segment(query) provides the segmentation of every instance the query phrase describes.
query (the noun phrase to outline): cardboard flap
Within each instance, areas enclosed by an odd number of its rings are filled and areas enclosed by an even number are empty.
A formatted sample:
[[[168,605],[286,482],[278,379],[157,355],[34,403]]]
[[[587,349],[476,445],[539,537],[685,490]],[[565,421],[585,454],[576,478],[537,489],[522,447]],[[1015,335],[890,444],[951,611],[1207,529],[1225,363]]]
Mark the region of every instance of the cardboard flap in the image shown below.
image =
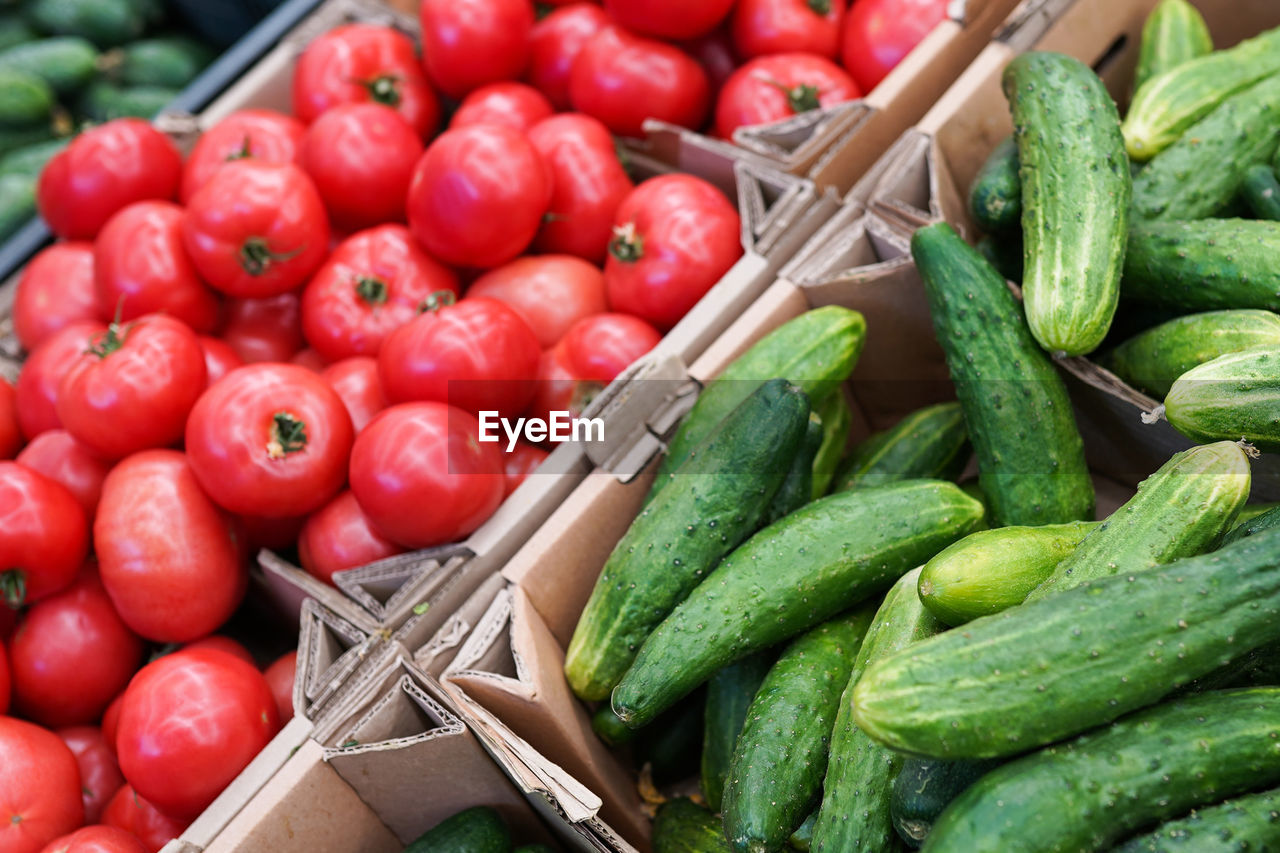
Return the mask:
[[[393,620],[392,615],[404,609],[407,603],[416,603],[423,591],[439,583],[442,576],[453,566],[473,556],[473,552],[461,544],[454,543],[440,547],[420,550],[394,556],[352,569],[334,573],[335,584],[366,609],[379,624],[385,625]]]
[[[635,364],[622,381],[617,380],[608,387],[608,399],[594,401],[588,415],[597,415],[604,420],[604,440],[587,445],[586,454],[599,468],[614,474],[624,481],[634,478],[663,448],[660,429],[655,425],[677,420],[692,405],[687,367],[679,356],[662,353],[659,348]]]
[[[260,549],[256,562],[260,573],[256,578],[275,602],[282,607],[285,614],[291,614],[296,622],[300,622],[303,601],[308,598],[314,599],[332,612],[369,634],[376,629],[376,623],[367,611],[341,592],[269,550]]]
[[[414,652],[414,661],[427,674],[439,678],[443,672],[454,660],[474,628],[481,620],[497,595],[506,590],[508,581],[500,574],[493,574],[483,582],[461,607],[449,615],[445,622],[428,641]]]
[[[302,605],[297,666],[294,688],[294,711],[314,719],[343,687],[349,676],[382,641],[380,635],[367,633],[314,600],[308,599]]]
[[[647,161],[649,170],[687,172],[701,177],[716,185],[730,198],[737,198],[734,164],[738,162],[754,162],[759,168],[772,169],[774,164],[752,152],[744,150],[726,141],[707,137],[687,129],[653,119],[646,119],[644,123],[645,139],[624,141],[632,159],[642,165]]]
[[[734,131],[733,141],[744,149],[777,161],[779,169],[794,174],[806,174],[814,165],[833,139],[848,133],[874,111],[862,98],[822,109],[806,111],[778,122],[740,127]]]

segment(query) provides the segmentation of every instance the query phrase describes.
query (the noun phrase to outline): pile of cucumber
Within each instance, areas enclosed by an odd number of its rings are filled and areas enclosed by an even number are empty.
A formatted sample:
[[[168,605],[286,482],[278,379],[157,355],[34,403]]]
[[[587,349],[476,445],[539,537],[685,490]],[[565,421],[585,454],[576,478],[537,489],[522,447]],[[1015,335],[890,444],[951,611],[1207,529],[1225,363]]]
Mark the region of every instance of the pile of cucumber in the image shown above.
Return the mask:
[[[551,848],[542,844],[526,844],[513,848],[510,830],[496,810],[487,806],[475,806],[456,813],[425,832],[406,848],[404,853],[557,853]]]

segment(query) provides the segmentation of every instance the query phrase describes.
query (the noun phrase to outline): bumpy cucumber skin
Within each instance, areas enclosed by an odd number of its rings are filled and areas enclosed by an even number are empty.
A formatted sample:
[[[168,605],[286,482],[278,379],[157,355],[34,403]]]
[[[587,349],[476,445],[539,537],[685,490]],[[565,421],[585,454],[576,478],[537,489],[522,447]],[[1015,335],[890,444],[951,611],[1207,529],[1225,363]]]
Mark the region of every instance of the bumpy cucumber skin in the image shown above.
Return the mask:
[[[1256,163],[1245,172],[1240,188],[1240,192],[1253,214],[1260,219],[1280,222],[1280,182],[1273,167],[1265,163]]]
[[[1147,18],[1143,28],[1137,67],[1135,71],[1134,90],[1138,89],[1149,80],[1194,59],[1212,53],[1213,43],[1206,23],[1197,9],[1186,0],[1163,0]]]
[[[1064,524],[1035,527],[1013,526],[975,532],[945,549],[924,565],[920,577],[918,593],[925,608],[945,625],[957,626],[1020,604],[1028,594],[1048,578],[1059,563],[1073,553],[1079,543],[1099,526],[1099,522],[1071,522]]]
[[[618,747],[631,742],[639,732],[626,726],[624,722],[614,714],[609,706],[605,704],[592,715],[592,730],[605,743],[611,747]]]
[[[118,118],[131,117],[150,119],[162,110],[179,94],[179,90],[165,87],[145,86],[121,87],[104,80],[98,80],[89,84],[79,100],[79,108],[87,116],[97,121],[107,121]]]
[[[492,808],[485,806],[477,806],[458,813],[436,825],[410,844],[403,853],[509,853],[511,846],[510,834],[500,815]]]
[[[797,830],[792,834],[788,840],[788,846],[794,850],[807,851],[811,849],[813,830],[816,820],[817,813],[813,812],[808,816]]]
[[[846,447],[852,423],[852,412],[844,393],[838,391],[828,395],[826,399],[818,405],[816,411],[823,429],[823,439],[813,462],[812,488],[811,499],[816,499],[825,495],[829,490]]]
[[[1178,431],[1195,441],[1245,440],[1264,450],[1280,452],[1280,347],[1273,346],[1224,355],[1191,369],[1175,382],[1164,400],[1165,416]]]
[[[776,852],[799,827],[821,791],[830,741],[839,703],[853,667],[855,657],[875,613],[874,606],[865,606],[812,628],[790,644],[767,675],[749,709],[733,755],[723,800],[725,833],[736,853]]]
[[[48,35],[70,35],[84,37],[101,48],[109,48],[137,39],[142,33],[145,26],[145,19],[129,0],[27,0],[23,7],[25,18],[33,28]]]
[[[652,843],[654,853],[730,853],[730,847],[724,835],[719,819],[709,811],[686,798],[678,798],[667,801],[658,810],[653,828]]]
[[[1020,166],[1024,260],[1023,285],[1026,316],[1032,334],[1046,351],[1074,356],[1087,354],[1102,344],[1118,304],[1132,184],[1115,104],[1095,72],[1075,58],[1048,52],[1029,52],[1014,59],[1004,71],[1003,86],[1012,112]]]
[[[6,11],[0,11],[0,49],[7,49],[16,45],[31,42],[38,39],[39,35],[26,24],[16,12]]]
[[[1152,832],[1135,838],[1116,848],[1114,853],[1178,853],[1184,851],[1199,853],[1238,853],[1242,851],[1267,851],[1280,848],[1280,788],[1244,796],[1195,811],[1183,819],[1167,821]]]
[[[651,634],[611,697],[614,710],[631,726],[644,725],[727,663],[787,639],[888,588],[902,575],[969,531],[982,519],[983,508],[952,483],[918,480],[837,494],[818,500],[756,534],[729,556]]]
[[[1187,222],[1155,222],[1137,223],[1131,228],[1123,284],[1124,295],[1129,299],[1196,310],[1237,309],[1249,308],[1280,310],[1280,267],[1274,260],[1280,252],[1280,222],[1256,221],[1237,219],[1207,219]]]
[[[701,760],[701,788],[708,807],[715,812],[720,812],[728,773],[736,744],[747,718],[748,710],[772,664],[774,656],[766,650],[728,665],[713,675],[708,681],[704,719],[704,733]]]
[[[979,171],[970,189],[969,204],[970,212],[979,228],[988,235],[1002,235],[1008,232],[1016,232],[1020,225],[1022,213],[1021,189],[1017,143],[1010,136],[995,147]]]
[[[969,623],[874,664],[858,683],[853,698],[855,721],[871,735],[896,750],[938,758],[986,758],[1016,754],[1084,731],[1154,702],[1179,687],[1280,636],[1280,531],[1269,531],[1208,554],[1185,559],[1155,569],[1112,576]]]
[[[590,700],[606,699],[647,636],[732,549],[754,532],[786,475],[775,460],[793,458],[808,426],[808,400],[796,387],[780,379],[764,383],[706,438],[674,481],[646,506],[614,549],[603,568],[568,647],[564,672],[578,697]]]
[[[1063,380],[1029,331],[1021,309],[1003,278],[944,222],[916,230],[910,248],[925,285],[937,338],[944,350],[979,465],[980,483],[994,512],[994,522],[1003,525],[1037,525],[1094,519],[1094,492],[1084,456],[1084,450]]]
[[[40,77],[48,84],[57,96],[64,97],[74,94],[86,85],[95,73],[99,53],[87,40],[73,36],[64,36],[45,39],[12,47],[0,53],[0,68],[24,71]]]
[[[54,92],[43,79],[27,72],[11,68],[0,69],[0,128],[25,128],[49,122],[55,103]]]
[[[193,39],[182,36],[171,36],[136,41],[121,48],[120,64],[113,72],[113,76],[126,86],[155,86],[180,89],[190,83],[214,58],[214,54],[208,47]]]
[[[905,845],[910,849],[919,849],[931,830],[933,823],[950,803],[981,777],[998,765],[991,761],[944,760],[909,757],[903,761],[901,770],[893,781],[890,811],[895,829]]]
[[[1099,731],[1028,755],[989,773],[958,798],[940,817],[923,849],[929,853],[1013,853],[1051,851],[1105,850],[1134,830],[1155,821],[1186,813],[1189,809],[1280,781],[1280,753],[1275,738],[1280,725],[1280,689],[1262,689],[1207,694],[1146,709]]]
[[[1240,520],[1236,527],[1232,528],[1223,539],[1223,544],[1227,545],[1246,537],[1255,535],[1265,530],[1280,527],[1280,506],[1274,506],[1259,514],[1246,517],[1246,511],[1240,512]]]
[[[13,174],[0,176],[0,240],[5,239],[19,229],[36,214],[36,202],[35,198],[36,178],[25,175]]]
[[[50,159],[70,144],[70,138],[43,140],[15,149],[0,156],[0,177],[7,175],[23,175],[36,179]]]
[[[848,681],[841,695],[833,731],[821,805],[815,825],[811,850],[826,853],[860,850],[892,850],[898,847],[889,808],[892,781],[901,766],[902,756],[885,749],[860,730],[852,718],[851,697],[861,676],[872,663],[945,629],[920,604],[916,591],[919,572],[917,568],[903,576],[887,593],[860,648]]]
[[[836,474],[836,492],[875,486],[910,479],[953,479],[960,474],[969,457],[969,442],[960,403],[944,403],[923,408],[909,414],[891,428],[871,436],[853,449]]]
[[[798,509],[813,499],[814,464],[824,438],[824,431],[820,418],[811,411],[805,434],[793,458],[791,466],[774,496],[765,514],[765,525],[770,524]]]

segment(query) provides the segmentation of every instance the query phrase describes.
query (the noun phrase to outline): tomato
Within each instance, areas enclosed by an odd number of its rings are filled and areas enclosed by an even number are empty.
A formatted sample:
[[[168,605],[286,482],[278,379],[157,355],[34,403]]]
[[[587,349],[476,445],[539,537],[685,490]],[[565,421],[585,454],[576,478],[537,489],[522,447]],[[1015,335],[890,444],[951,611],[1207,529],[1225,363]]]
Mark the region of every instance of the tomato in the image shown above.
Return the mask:
[[[322,198],[310,178],[298,166],[241,159],[218,170],[190,200],[182,225],[184,244],[199,275],[213,288],[237,298],[259,298],[285,293],[298,287],[314,272],[328,254],[329,228]]]
[[[519,79],[529,59],[529,38],[534,22],[534,5],[526,0],[423,0],[419,8],[423,62],[427,75],[439,90],[454,98],[460,98],[488,82]]]
[[[87,520],[95,517],[101,494],[103,481],[112,466],[63,429],[44,431],[34,439],[18,455],[15,461],[22,466],[38,472],[66,487],[83,509]]]
[[[520,254],[533,241],[551,198],[552,184],[546,164],[521,133],[503,126],[477,125],[446,131],[433,142],[419,162],[410,185],[407,204],[409,223],[414,237],[433,256],[451,265],[484,268],[495,267]]]
[[[858,97],[860,93],[852,78],[835,63],[816,55],[789,53],[761,57],[744,64],[726,82],[718,98],[716,109],[716,133],[729,140],[738,127],[776,122],[806,111],[834,105]]]
[[[526,84],[510,81],[503,81],[485,85],[473,91],[465,97],[450,121],[450,128],[456,128],[479,124],[501,124],[523,133],[538,122],[552,115],[554,108],[548,99],[536,89]]]
[[[215,634],[186,644],[182,648],[187,651],[198,649],[213,649],[225,652],[256,667],[256,662],[253,656],[241,643],[227,636]]]
[[[540,347],[546,348],[554,345],[574,323],[580,319],[607,311],[603,273],[599,269],[579,258],[566,255],[543,255],[521,257],[478,278],[468,290],[467,300],[478,298],[494,299],[506,304],[518,314],[535,333]]]
[[[306,126],[293,117],[269,109],[244,109],[232,113],[202,133],[197,140],[183,168],[180,197],[183,204],[188,203],[198,189],[227,162],[249,158],[275,163],[294,162]]]
[[[104,482],[101,502],[95,522],[95,540],[102,581],[124,623],[141,636],[159,642],[187,642],[212,633],[232,614],[244,594],[247,579],[229,521],[205,495],[183,454],[172,450],[149,450],[130,456],[116,465]]]
[[[469,297],[454,305],[450,299],[444,299],[389,336],[379,355],[379,377],[388,401],[399,402],[429,400],[454,405],[474,413],[492,409],[505,417],[517,416],[528,404],[534,391],[532,380],[537,367],[540,350],[536,336],[520,315],[503,303],[492,299]]]
[[[65,487],[44,475],[11,461],[2,461],[0,465],[0,597],[12,607],[37,602],[70,586],[86,556],[89,531],[84,512],[72,494]]]
[[[116,827],[102,826],[88,826],[50,842],[40,853],[146,853],[147,849],[140,839],[125,830]]]
[[[25,267],[18,280],[12,308],[14,331],[21,345],[29,352],[57,331],[76,321],[95,321],[100,319],[93,270],[94,244],[86,242],[62,242],[50,246],[36,254]]]
[[[327,366],[328,362],[319,352],[312,348],[308,347],[300,350],[291,357],[288,363],[302,367],[314,373],[320,373]]]
[[[500,505],[505,488],[499,444],[478,442],[479,422],[468,412],[435,401],[395,405],[379,414],[358,436],[350,458],[351,490],[376,531],[405,548],[423,548],[461,539],[481,525]]]
[[[611,25],[602,30],[587,43],[574,63],[570,77],[570,98],[574,109],[597,118],[616,134],[633,137],[643,137],[643,120],[652,118],[693,129],[699,128],[705,120],[710,100],[710,85],[705,71],[693,58],[672,45],[634,35]]]
[[[294,715],[293,692],[296,674],[297,650],[284,654],[270,665],[263,673],[275,700],[278,714],[282,724],[292,719]]]
[[[712,31],[728,14],[735,0],[644,0],[605,0],[604,7],[612,19],[619,24],[636,33],[663,39],[682,40],[693,39]]]
[[[237,367],[243,365],[243,361],[232,346],[223,339],[206,336],[199,336],[198,340],[203,352],[206,369],[207,384],[212,384]]]
[[[610,237],[613,217],[619,205],[633,186],[616,154],[613,139],[604,125],[589,116],[578,114],[563,114],[541,121],[528,132],[528,139],[547,164],[552,177],[552,198],[545,218],[533,245],[540,252],[573,254],[598,264],[603,262]]]
[[[115,754],[115,736],[118,725],[119,710],[123,699],[123,692],[108,705],[103,714],[101,726],[104,742],[114,758]]]
[[[130,320],[149,313],[164,313],[183,322],[196,332],[209,333],[219,321],[220,300],[200,279],[183,245],[182,232],[183,210],[174,203],[160,201],[137,202],[121,210],[106,223],[94,244],[93,266],[98,312],[101,317]]]
[[[731,40],[725,28],[721,27],[697,39],[682,43],[681,47],[700,64],[708,78],[713,100],[737,67],[738,63]]]
[[[401,548],[373,530],[369,520],[350,491],[344,491],[309,517],[301,532],[298,542],[299,558],[303,568],[317,578],[332,586],[334,572],[353,568],[403,552]]]
[[[260,364],[241,367],[204,392],[192,410],[186,427],[186,448],[191,468],[206,493],[220,506],[233,512],[273,518],[296,516],[318,509],[343,486],[354,430],[342,400],[318,375],[294,365]]]
[[[88,129],[52,158],[40,174],[37,189],[37,201],[40,214],[53,232],[64,239],[84,240],[93,238],[112,215],[131,203],[150,199],[171,200],[176,197],[182,169],[181,155],[171,141],[147,122],[137,118],[122,118]]]
[[[0,642],[0,717],[8,712],[11,700],[11,678],[8,661],[3,642]],[[2,608],[3,612],[10,614],[15,612],[7,608]]]
[[[308,343],[327,359],[334,361],[357,355],[376,356],[387,335],[414,319],[426,297],[441,290],[459,294],[457,275],[421,250],[406,227],[398,225],[384,225],[354,234],[338,246],[303,291],[301,303],[302,329]]]
[[[126,783],[113,796],[104,811],[102,818],[104,824],[122,829],[136,836],[150,853],[156,853],[171,840],[180,836],[187,826],[187,820],[169,816],[141,797]]]
[[[403,115],[421,138],[434,134],[440,120],[440,105],[419,64],[413,39],[391,27],[363,24],[350,24],[335,28],[313,40],[300,57],[293,76],[292,91],[293,113],[305,123],[314,122],[326,111],[342,104],[373,102],[393,108]]]
[[[15,387],[18,406],[17,415],[24,435],[30,440],[46,430],[60,429],[61,424],[56,411],[56,403],[59,386],[69,366],[89,346],[95,337],[106,332],[107,327],[101,323],[92,321],[76,321],[48,337],[32,352],[24,364]]]
[[[0,849],[8,853],[38,853],[46,843],[81,826],[84,818],[80,787],[80,774],[73,754],[57,735],[31,723],[9,717],[0,717],[0,753],[4,758],[3,772],[0,776]]]
[[[108,802],[125,782],[114,755],[101,730],[94,726],[78,726],[61,729],[57,733],[75,756],[79,768],[86,823],[93,824],[98,822]]]
[[[578,321],[563,338],[569,363],[579,379],[608,384],[630,365],[657,345],[661,339],[661,334],[649,324],[639,318],[622,314],[601,314]]]
[[[121,326],[114,323],[69,365],[58,391],[56,409],[63,427],[92,451],[108,459],[117,459],[143,449],[170,445],[181,439],[188,414],[207,384],[204,355],[196,336],[183,322],[155,313]]]
[[[739,216],[734,206],[710,183],[689,175],[664,175],[648,180],[636,188],[621,205],[615,217],[615,236],[605,270],[608,301],[614,311],[636,315],[664,331],[671,328],[742,256]]]
[[[313,180],[335,227],[345,230],[353,230],[391,221],[405,221],[405,189],[425,148],[415,130],[395,109],[374,103],[342,105],[326,111],[310,126],[301,144],[298,163]]]
[[[8,380],[0,375],[0,459],[13,459],[23,445],[23,436],[19,420],[17,391]]]
[[[512,452],[503,454],[504,486],[504,498],[514,492],[541,464],[548,457],[548,452],[528,443],[521,441]]]
[[[338,361],[326,367],[321,373],[321,377],[329,384],[342,400],[352,420],[354,430],[358,433],[374,416],[388,405],[378,374],[378,364],[376,359],[368,356],[357,356]]]
[[[813,54],[836,60],[840,49],[840,36],[846,8],[846,0],[737,0],[731,19],[731,31],[734,48],[739,56],[748,59],[766,55],[799,52]]]
[[[928,34],[947,17],[948,0],[857,0],[850,8],[845,19],[842,37],[842,62],[863,92],[870,92]]]
[[[246,557],[255,557],[260,549],[280,550],[291,549],[296,543],[307,516],[283,518],[265,518],[248,515],[236,515],[235,519],[246,547],[244,552]]]
[[[227,319],[221,337],[245,363],[270,362],[285,362],[304,346],[299,296],[292,292],[256,299],[230,300],[227,304]]]
[[[536,391],[527,411],[528,417],[548,421],[552,412],[565,411],[580,415],[586,404],[582,396],[584,392],[592,394],[600,390],[597,386],[590,389],[581,388],[575,371],[569,361],[566,346],[561,342],[542,353],[536,375]]]
[[[534,24],[530,37],[530,58],[524,79],[541,92],[557,110],[562,111],[570,109],[569,82],[572,65],[587,42],[608,24],[608,17],[601,7],[593,3],[576,2],[554,10]]]

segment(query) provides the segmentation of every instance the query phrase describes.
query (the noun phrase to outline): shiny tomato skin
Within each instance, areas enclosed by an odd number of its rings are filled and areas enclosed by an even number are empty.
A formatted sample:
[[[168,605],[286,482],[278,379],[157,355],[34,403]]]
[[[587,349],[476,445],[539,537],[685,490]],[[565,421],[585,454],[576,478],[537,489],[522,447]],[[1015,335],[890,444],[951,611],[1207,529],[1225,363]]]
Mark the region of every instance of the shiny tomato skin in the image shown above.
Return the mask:
[[[461,539],[479,527],[498,508],[505,488],[499,444],[478,442],[479,421],[469,413],[441,403],[421,402],[396,405],[385,410],[361,432],[353,449],[350,468],[351,490],[376,531],[405,548],[423,548]],[[418,510],[426,505],[434,508],[430,514]]]
[[[285,293],[299,287],[320,265],[328,253],[329,225],[323,201],[312,180],[298,166],[242,159],[219,169],[189,202],[182,224],[184,246],[202,280],[218,291],[235,298],[261,298]]]
[[[334,361],[358,355],[376,356],[388,334],[415,319],[423,302],[434,293],[447,290],[456,296],[461,292],[456,274],[422,250],[404,225],[387,224],[356,233],[339,244],[304,289],[301,301],[301,318],[304,337],[326,360]]]
[[[729,14],[735,0],[697,0],[693,3],[686,0],[605,0],[604,7],[614,21],[632,31],[650,37],[673,40],[687,40],[697,38],[713,30]]]
[[[105,479],[113,464],[103,459],[64,429],[44,431],[30,442],[15,458],[17,463],[42,474],[66,487],[84,510],[87,520],[95,517]]]
[[[199,343],[203,351],[206,369],[206,382],[210,385],[244,363],[234,348],[223,339],[206,336],[199,336]]]
[[[558,342],[573,324],[584,318],[607,310],[603,272],[577,256],[548,254],[522,257],[482,275],[469,287],[467,299],[486,298],[503,302],[518,314],[535,334],[540,347],[547,348]]]
[[[382,390],[377,360],[369,356],[357,356],[337,361],[327,366],[321,373],[321,378],[329,384],[342,400],[352,420],[353,428],[357,433],[364,428],[375,415],[387,407],[388,402]]]
[[[409,224],[414,237],[433,257],[453,266],[484,268],[495,267],[518,255],[529,246],[537,232],[551,198],[552,184],[548,167],[523,134],[503,126],[475,125],[445,132],[431,144],[419,162],[409,188],[407,204]]]
[[[726,82],[720,93],[716,108],[716,133],[728,140],[738,127],[781,121],[806,110],[827,107],[856,98],[860,93],[852,78],[833,62],[817,55],[790,53],[760,57],[741,66]]]
[[[225,652],[247,663],[256,667],[256,662],[252,655],[241,643],[224,635],[214,634],[186,644],[181,648],[187,651],[198,649],[213,649]]]
[[[654,327],[639,318],[623,314],[601,314],[578,321],[564,337],[569,362],[576,375],[581,379],[607,384],[634,362],[658,344],[662,336]]]
[[[147,849],[140,839],[125,830],[115,827],[97,825],[84,827],[74,832],[52,841],[42,849],[41,853],[147,853]]]
[[[117,761],[100,728],[93,726],[76,726],[58,730],[57,733],[75,756],[80,772],[81,784],[86,824],[97,824],[108,802],[124,783]]]
[[[56,410],[58,390],[64,375],[71,364],[91,343],[96,336],[106,332],[106,325],[93,321],[75,321],[51,335],[32,351],[23,366],[15,386],[18,406],[18,419],[24,435],[30,440],[45,431],[62,428]]]
[[[263,674],[275,699],[278,714],[282,724],[286,723],[294,717],[293,690],[296,674],[297,650],[283,655],[267,667]]]
[[[229,300],[226,307],[227,318],[221,337],[235,352],[244,363],[273,362],[286,362],[304,346],[299,295],[293,291],[275,296],[253,299]]]
[[[526,0],[423,0],[419,9],[421,29],[423,65],[427,75],[439,90],[457,99],[488,83],[519,79],[529,59],[529,38],[534,22],[534,5]]]
[[[257,364],[238,369],[204,392],[191,412],[186,429],[186,448],[192,471],[214,502],[232,512],[270,518],[284,518],[305,514],[321,506],[343,486],[354,430],[342,399],[318,375],[302,367],[280,364]]]
[[[555,9],[534,24],[530,38],[530,58],[524,79],[543,94],[558,112],[570,109],[569,81],[573,63],[584,46],[595,34],[608,25],[608,16],[598,4],[585,2],[575,2]]]
[[[850,8],[845,18],[841,47],[842,62],[863,92],[870,92],[947,16],[948,0],[857,0]]]
[[[298,366],[303,367],[317,374],[321,373],[329,362],[314,348],[307,347],[298,351],[289,359],[289,363]]]
[[[143,844],[148,853],[156,853],[171,840],[180,836],[190,821],[165,814],[139,795],[126,783],[112,797],[102,815],[103,824],[120,828],[136,836]]]
[[[5,378],[0,375],[0,460],[15,458],[23,445],[23,438],[18,411],[18,396],[15,387]]]
[[[70,491],[52,479],[12,461],[2,461],[0,465],[0,568],[0,599],[15,607],[40,601],[70,586],[74,581],[87,553],[89,529],[83,510]]]
[[[109,704],[102,717],[101,726],[104,742],[114,758],[115,754],[115,736],[118,725],[119,710],[123,699],[123,692]]]
[[[0,717],[0,753],[4,758],[4,772],[0,774],[0,849],[8,853],[38,853],[46,843],[81,826],[84,821],[79,770],[72,752],[56,734],[34,724],[11,717]]]
[[[501,81],[483,86],[473,91],[465,97],[451,119],[449,128],[456,128],[479,124],[500,124],[524,133],[536,123],[552,115],[554,108],[546,96],[531,86],[513,81]]]
[[[211,633],[224,623],[239,604],[248,582],[230,521],[204,494],[183,453],[171,450],[148,450],[121,460],[106,478],[95,524],[95,539],[101,579],[123,621],[137,634],[157,642],[188,642]]]
[[[404,549],[375,532],[352,492],[343,491],[325,506],[311,515],[302,529],[298,542],[299,558],[303,568],[315,577],[332,586],[334,572],[353,568],[401,553]]]
[[[43,249],[25,266],[17,284],[12,311],[15,335],[28,353],[53,334],[73,322],[103,320],[99,312],[93,272],[94,246],[88,242],[60,242]]]
[[[54,233],[63,239],[80,240],[92,239],[115,212],[133,202],[153,199],[172,200],[177,194],[182,168],[181,156],[172,142],[147,122],[136,118],[121,118],[86,130],[50,160],[40,175],[37,188],[37,203],[41,215]]]
[[[375,102],[397,109],[423,140],[434,134],[440,121],[440,105],[419,64],[413,39],[391,27],[366,24],[348,24],[331,30],[312,41],[303,52],[293,76],[292,100],[294,114],[305,123],[313,123],[326,111],[342,104]]]
[[[536,375],[536,391],[526,413],[528,417],[549,421],[552,411],[567,411],[581,415],[579,379],[569,361],[566,347],[562,341],[541,354]]]
[[[845,0],[738,0],[732,14],[730,31],[736,53],[745,60],[767,55],[796,52],[815,54],[833,60],[838,57],[841,41],[841,30],[847,5]]]
[[[226,163],[247,158],[276,163],[294,163],[306,125],[291,116],[269,109],[244,109],[232,113],[201,134],[194,146],[183,167],[180,197],[183,204],[187,204],[197,191]]]
[[[512,452],[503,454],[504,468],[504,499],[514,492],[541,464],[549,455],[547,451],[525,442],[521,441]]]

